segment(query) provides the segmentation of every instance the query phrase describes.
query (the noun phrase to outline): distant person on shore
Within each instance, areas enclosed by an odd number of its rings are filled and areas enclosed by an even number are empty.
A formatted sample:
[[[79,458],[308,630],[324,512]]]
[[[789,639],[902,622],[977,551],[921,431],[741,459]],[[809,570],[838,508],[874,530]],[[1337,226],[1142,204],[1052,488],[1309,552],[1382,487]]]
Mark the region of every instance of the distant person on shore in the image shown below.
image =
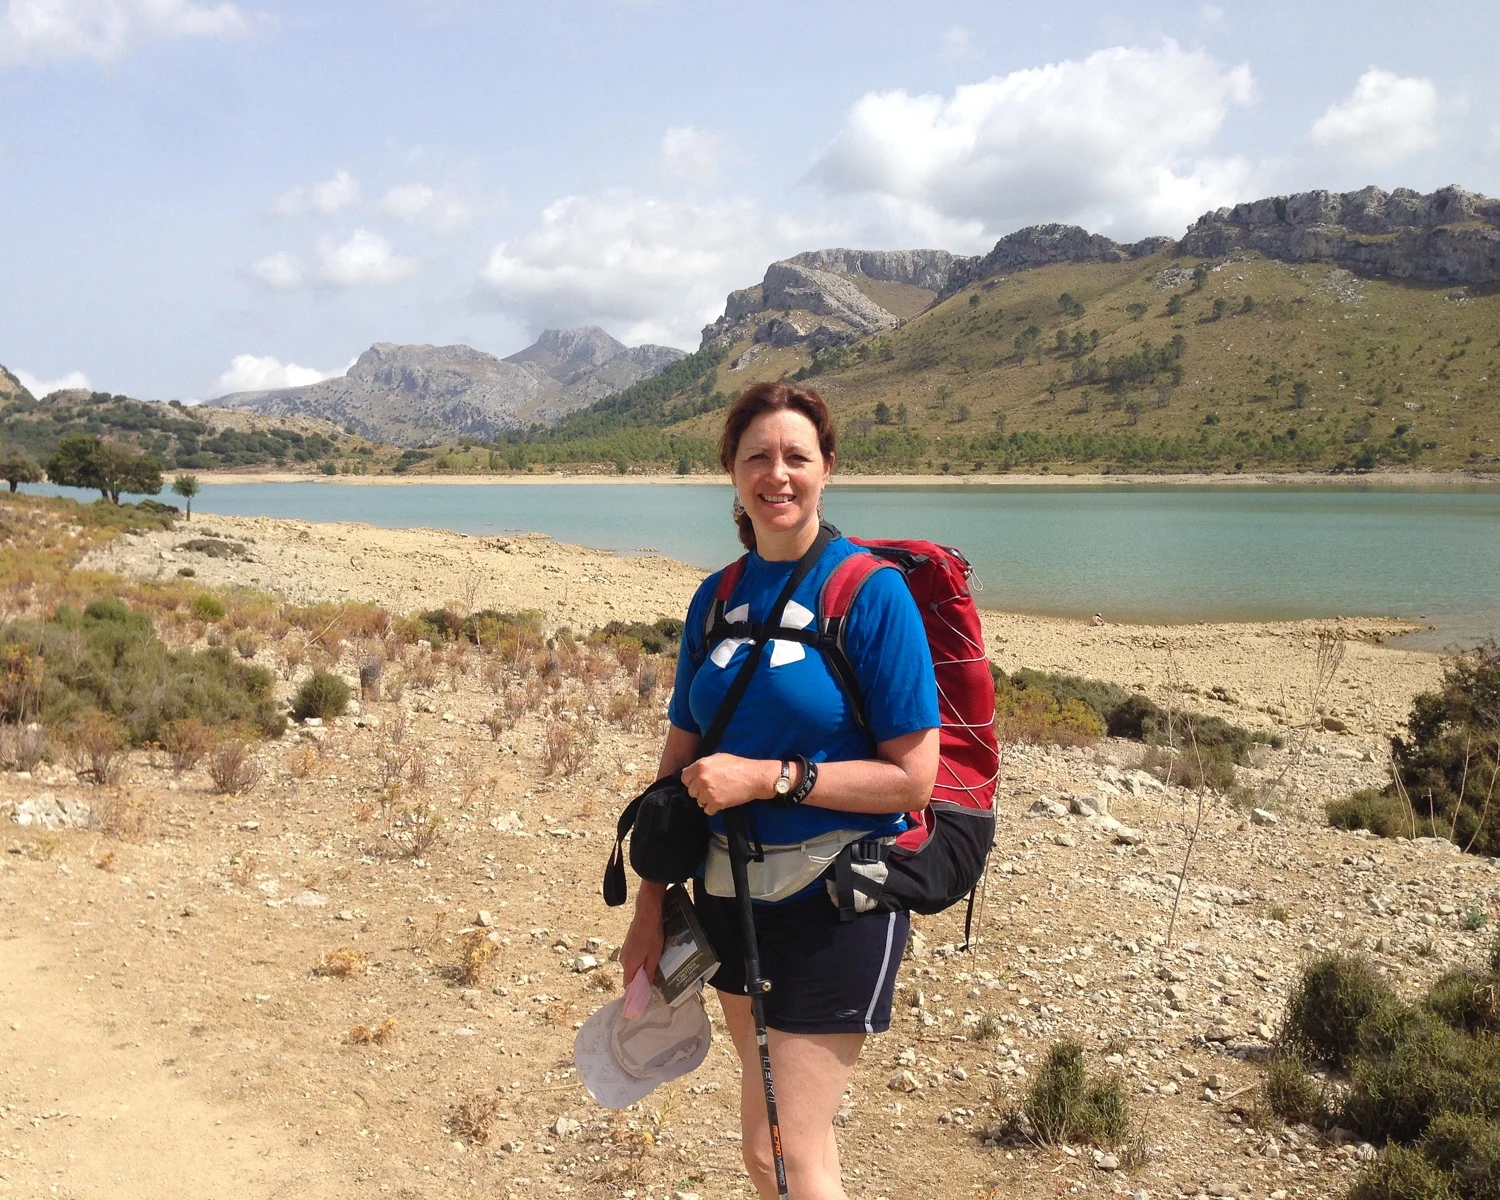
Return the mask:
[[[797,1200],[836,1200],[845,1196],[833,1123],[867,1034],[886,1031],[909,925],[907,913],[873,911],[844,921],[824,879],[828,860],[807,857],[800,846],[816,836],[842,833],[844,842],[891,835],[905,828],[902,814],[927,806],[939,762],[939,709],[931,656],[920,613],[899,571],[870,574],[847,617],[847,644],[865,702],[868,733],[856,724],[851,707],[820,651],[791,640],[769,642],[717,752],[697,761],[696,747],[750,651],[743,639],[725,637],[708,646],[706,624],[722,572],[706,579],[688,609],[659,777],[677,770],[717,836],[711,843],[706,875],[695,881],[695,904],[721,965],[712,979],[742,1066],[741,1115],[744,1160],[760,1197],[777,1196],[759,1057],[744,976],[744,939],[735,900],[723,893],[715,860],[725,828],[723,811],[746,805],[767,860],[753,865],[751,883],[762,973],[773,984],[764,1001],[789,1192]],[[835,459],[835,433],[827,407],[816,392],[777,381],[752,386],[731,406],[720,438],[720,459],[735,488],[734,517],[749,559],[725,607],[729,621],[765,621],[797,564],[819,539],[821,497]],[[642,884],[621,959],[627,982],[642,968],[651,976],[662,951],[662,885]],[[816,613],[821,583],[858,547],[837,535],[793,593],[780,625],[804,629]],[[780,874],[779,900],[762,900],[756,883]]]
[[[1097,627],[1105,625],[1105,620],[1101,613],[1096,612],[1093,616],[1091,621],[1092,625]]]

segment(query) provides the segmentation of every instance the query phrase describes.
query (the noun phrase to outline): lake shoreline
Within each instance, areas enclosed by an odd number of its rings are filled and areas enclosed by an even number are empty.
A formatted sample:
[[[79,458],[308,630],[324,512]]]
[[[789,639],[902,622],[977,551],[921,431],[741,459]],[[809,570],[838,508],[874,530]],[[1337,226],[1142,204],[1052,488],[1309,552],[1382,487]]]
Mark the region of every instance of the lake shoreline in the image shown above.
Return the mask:
[[[1260,472],[1131,474],[1119,473],[1023,473],[958,475],[944,474],[833,474],[830,487],[943,487],[956,488],[1172,486],[1177,487],[1254,487],[1475,489],[1500,490],[1500,475],[1458,471],[1377,471],[1358,474],[1319,472]],[[304,483],[357,486],[554,485],[727,486],[724,475],[647,475],[583,473],[436,475],[327,475],[286,472],[207,471],[196,474],[202,484],[275,484]]]

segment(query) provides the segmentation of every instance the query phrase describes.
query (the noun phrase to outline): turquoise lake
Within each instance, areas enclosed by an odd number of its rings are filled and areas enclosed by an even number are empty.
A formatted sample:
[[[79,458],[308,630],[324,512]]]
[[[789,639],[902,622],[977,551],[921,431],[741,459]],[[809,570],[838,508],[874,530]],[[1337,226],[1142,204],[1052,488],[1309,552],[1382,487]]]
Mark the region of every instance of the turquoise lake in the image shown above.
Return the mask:
[[[1007,610],[1140,621],[1240,620],[1382,615],[1426,618],[1439,628],[1415,640],[1433,646],[1500,634],[1500,490],[1447,491],[1349,487],[1320,488],[1147,486],[943,487],[845,485],[826,492],[827,516],[848,534],[926,538],[959,547],[975,566],[981,605]],[[358,521],[389,527],[429,526],[477,534],[529,530],[600,549],[632,554],[650,548],[710,570],[739,553],[730,521],[728,486],[601,484],[339,486],[339,484],[205,484],[195,512]]]
[[[1415,636],[1411,643],[1433,647],[1500,635],[1500,489],[1426,490],[1385,487],[1074,486],[842,486],[826,492],[826,515],[849,535],[924,538],[959,547],[974,565],[982,606],[1005,610],[1138,621],[1295,619],[1341,615],[1423,617],[1437,629]],[[710,570],[740,553],[729,517],[730,488],[689,484],[341,485],[312,483],[205,484],[194,513],[290,517],[313,521],[354,520],[387,527],[438,527],[477,535],[534,530],[568,542],[629,554],[651,549]]]

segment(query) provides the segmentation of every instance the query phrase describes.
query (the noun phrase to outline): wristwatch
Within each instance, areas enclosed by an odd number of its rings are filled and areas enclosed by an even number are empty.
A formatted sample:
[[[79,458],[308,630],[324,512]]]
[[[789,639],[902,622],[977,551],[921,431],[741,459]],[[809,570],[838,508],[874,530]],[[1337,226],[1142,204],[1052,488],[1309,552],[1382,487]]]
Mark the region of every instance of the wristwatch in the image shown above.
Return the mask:
[[[788,760],[783,760],[780,765],[780,771],[779,776],[774,785],[775,795],[777,799],[784,797],[792,790],[792,762]]]
[[[817,764],[803,755],[795,755],[792,761],[801,768],[800,779],[795,787],[791,787],[791,762],[783,762],[781,775],[775,785],[776,794],[773,798],[773,803],[778,807],[790,808],[801,804],[808,797],[817,781],[818,771]]]

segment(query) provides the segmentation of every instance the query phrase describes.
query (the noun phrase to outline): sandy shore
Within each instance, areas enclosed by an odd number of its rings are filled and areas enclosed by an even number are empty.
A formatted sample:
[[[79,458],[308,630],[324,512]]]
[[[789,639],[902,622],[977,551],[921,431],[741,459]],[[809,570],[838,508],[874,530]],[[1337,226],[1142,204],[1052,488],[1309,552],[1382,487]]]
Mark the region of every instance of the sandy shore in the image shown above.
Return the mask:
[[[321,524],[286,519],[204,516],[174,532],[120,539],[89,558],[85,565],[141,578],[164,578],[188,567],[206,585],[258,588],[300,603],[329,599],[372,601],[399,612],[449,605],[459,608],[539,609],[551,623],[584,631],[614,620],[682,616],[704,572],[658,555],[624,557],[553,541],[542,535],[477,537],[436,529],[387,529],[350,522]],[[1384,737],[1400,728],[1414,694],[1436,683],[1441,661],[1431,653],[1377,645],[1414,627],[1392,619],[1168,625],[1091,624],[1064,618],[985,611],[982,618],[993,660],[1008,672],[1024,667],[1080,674],[1139,689],[1162,702],[1183,691],[1197,708],[1251,724],[1270,725],[1303,719],[1310,701],[1317,629],[1337,625],[1349,638],[1342,671],[1326,701],[1328,713],[1346,722],[1354,735]],[[213,533],[244,545],[245,558],[216,558],[182,548],[189,539]]]
[[[830,483],[836,486],[915,486],[998,487],[1164,485],[1200,487],[1204,486],[1391,487],[1444,488],[1500,487],[1500,476],[1458,471],[1376,471],[1358,475],[1323,473],[1265,472],[1178,474],[1022,473],[955,475],[931,474],[835,474]],[[662,475],[548,472],[535,474],[396,475],[327,475],[309,473],[220,471],[199,473],[199,480],[208,484],[309,483],[350,486],[619,484],[642,485],[724,485],[725,479],[720,474]]]

